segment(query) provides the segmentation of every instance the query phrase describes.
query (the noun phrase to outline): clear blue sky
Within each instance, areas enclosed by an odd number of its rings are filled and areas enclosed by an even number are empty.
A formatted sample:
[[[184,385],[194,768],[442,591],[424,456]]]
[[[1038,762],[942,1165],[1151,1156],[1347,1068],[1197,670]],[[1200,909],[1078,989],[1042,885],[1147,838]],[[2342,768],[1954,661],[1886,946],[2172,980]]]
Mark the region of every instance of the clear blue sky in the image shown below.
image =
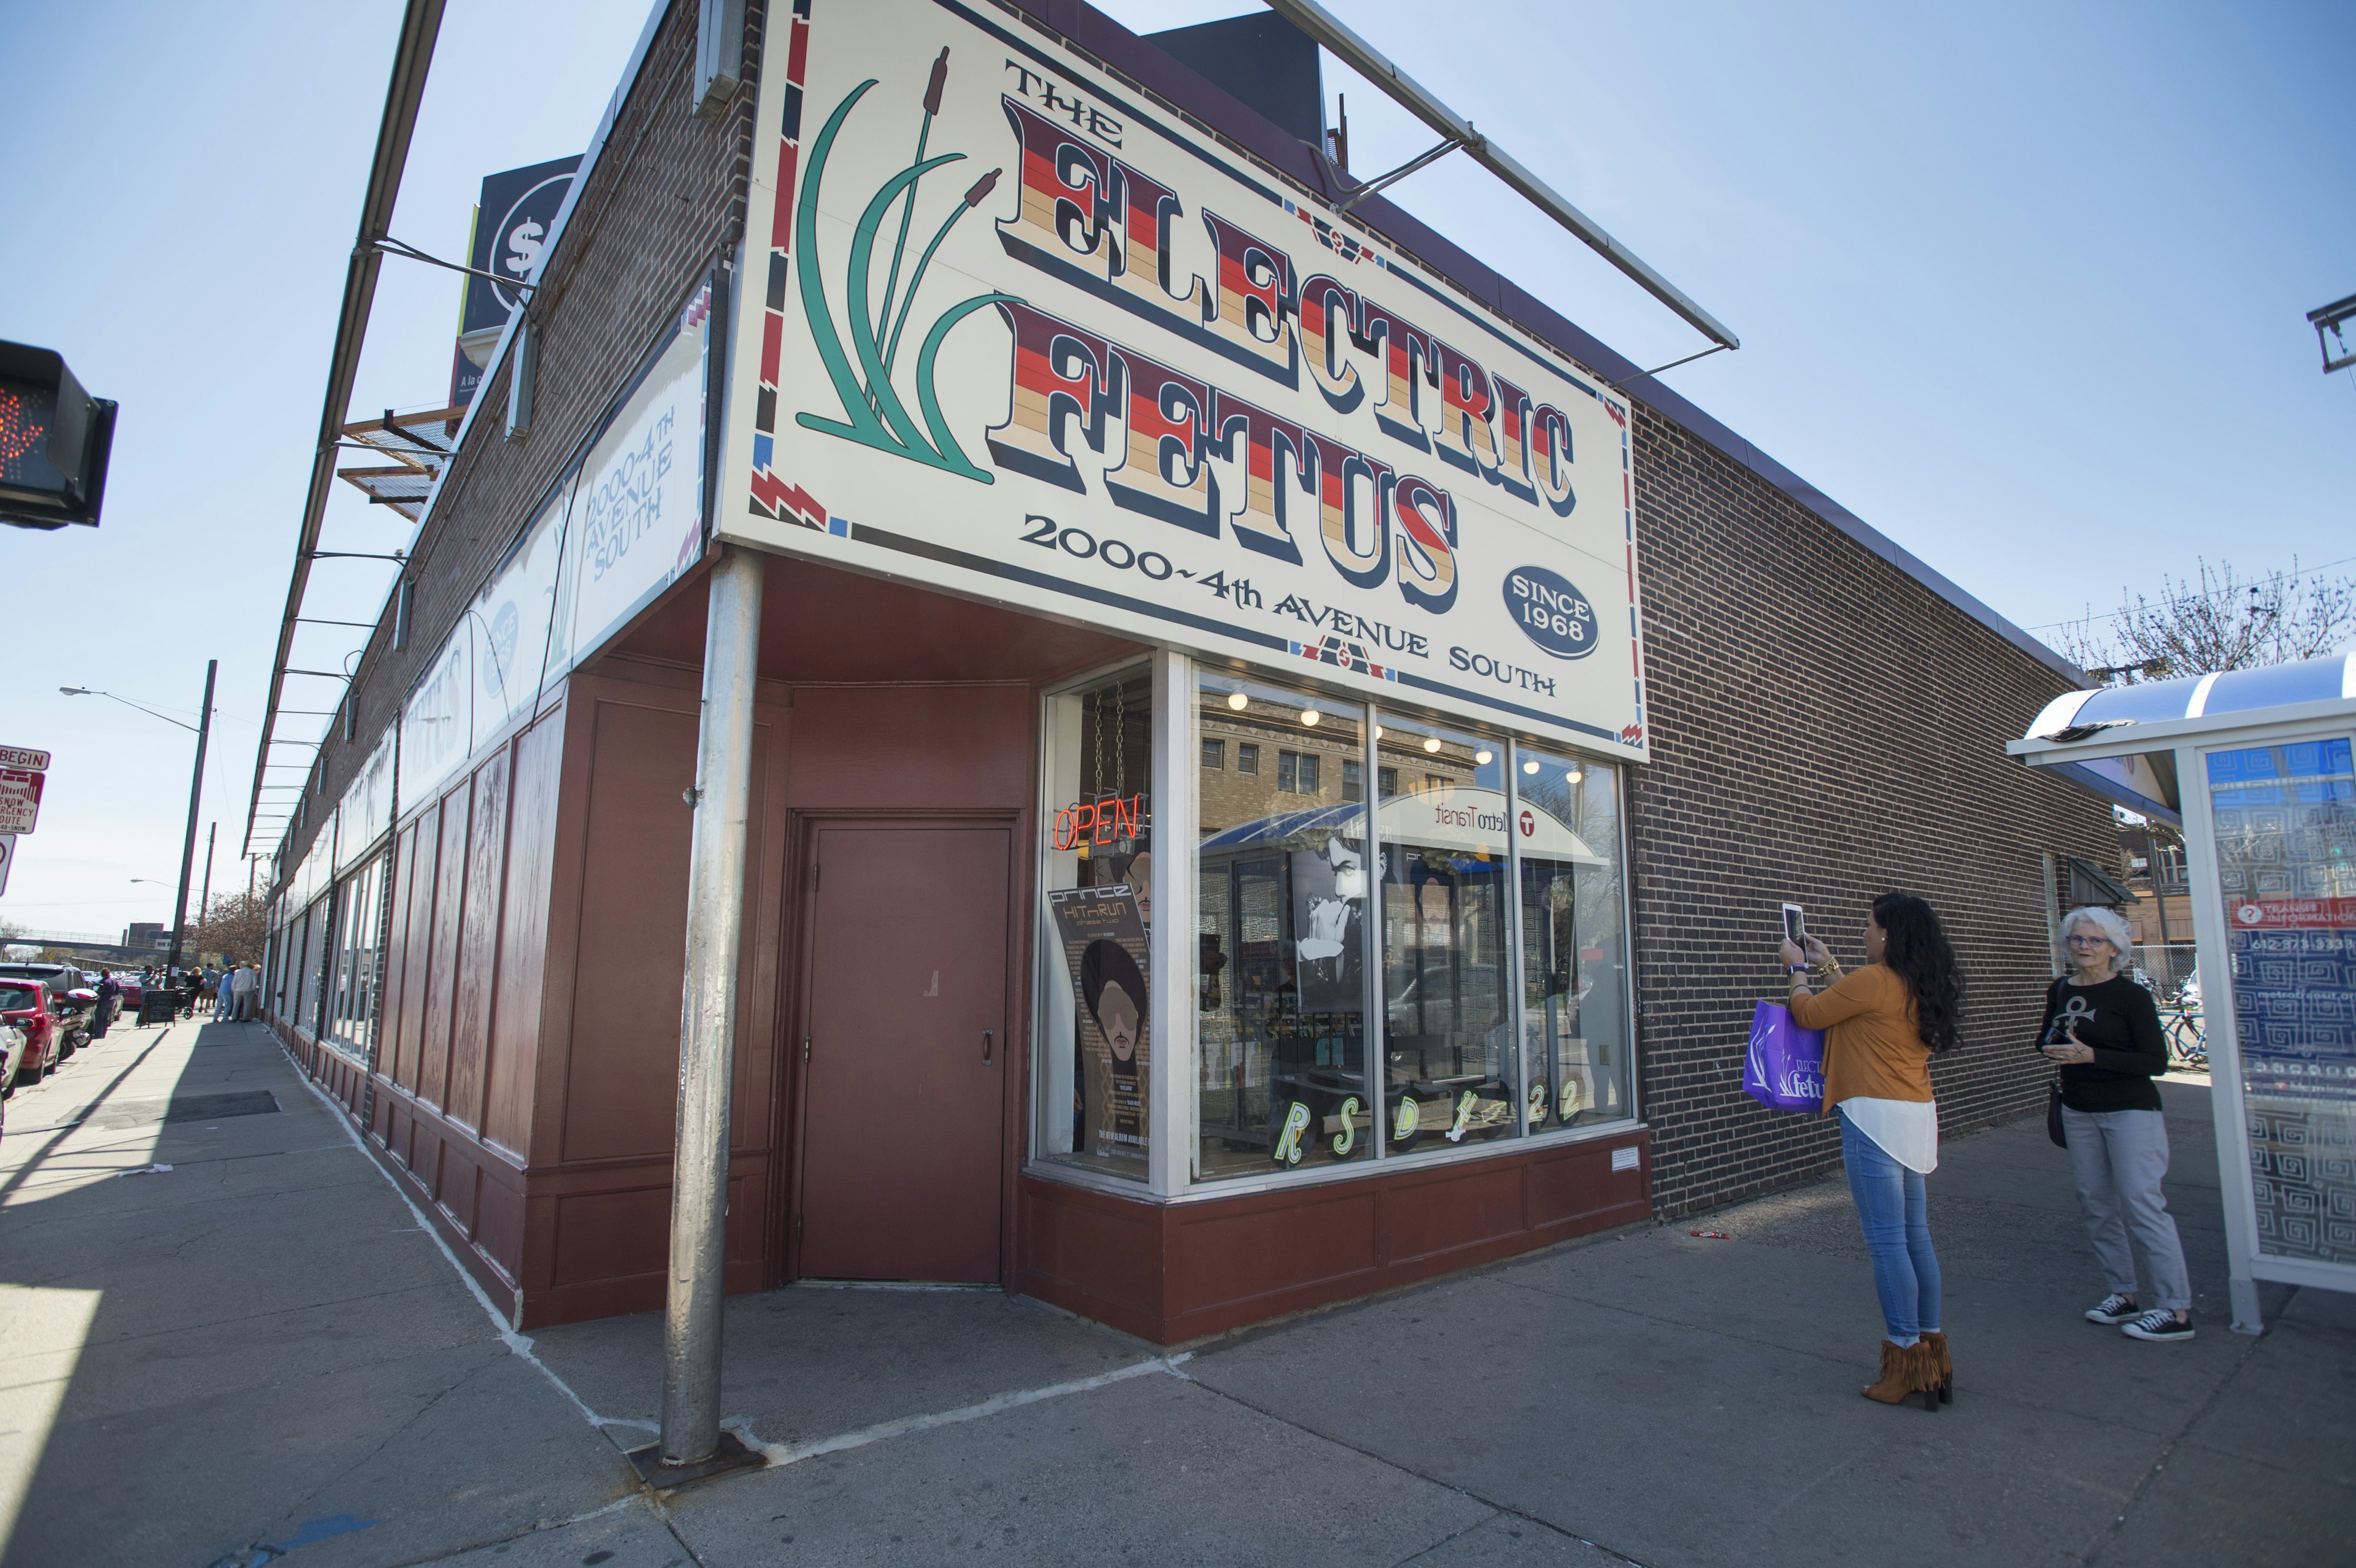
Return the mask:
[[[2334,64],[2356,48],[2356,9],[2316,4],[2226,7],[1540,3],[1465,5],[1327,0],[1353,26],[1742,335],[1745,345],[1665,379],[2022,626],[2040,627],[2222,556],[2251,570],[2356,556],[2356,377],[2322,377],[2304,311],[2356,291],[2356,142]],[[204,821],[222,824],[215,885],[245,880],[234,859],[348,254],[379,120],[399,6],[387,1],[205,8],[87,1],[0,7],[0,144],[11,148],[0,259],[0,336],[61,348],[91,389],[123,403],[104,527],[49,536],[0,529],[0,573],[16,603],[0,741],[58,752],[41,830],[26,841],[0,915],[29,926],[98,931],[165,916],[169,892],[129,882],[176,871],[191,738],[114,703],[57,696],[59,685],[95,686],[193,718],[206,656],[223,662]],[[394,231],[435,254],[457,254],[482,174],[583,149],[647,16],[641,0],[451,1]],[[1398,187],[1402,202],[1635,360],[1655,365],[1702,346],[1679,322],[1468,163],[1453,159]],[[457,303],[455,276],[388,261],[353,410],[423,406],[444,391]],[[1348,91],[1355,164],[1371,173],[1422,150],[1425,133],[1329,61],[1328,93]],[[390,569],[369,562],[321,562],[312,613],[373,620]],[[327,547],[387,550],[406,543],[406,526],[338,485]],[[1104,7],[1139,31],[1241,13],[1247,4],[1117,0]],[[356,634],[309,629],[295,662],[334,668]]]

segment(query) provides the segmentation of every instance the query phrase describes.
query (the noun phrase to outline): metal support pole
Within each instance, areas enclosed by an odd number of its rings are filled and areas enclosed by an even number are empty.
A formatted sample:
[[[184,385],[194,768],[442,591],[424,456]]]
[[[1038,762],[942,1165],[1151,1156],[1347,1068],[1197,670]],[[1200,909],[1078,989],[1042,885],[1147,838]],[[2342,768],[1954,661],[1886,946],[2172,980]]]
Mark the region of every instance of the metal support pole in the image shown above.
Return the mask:
[[[174,928],[167,958],[167,982],[180,963],[186,925],[186,904],[193,867],[195,842],[218,660],[209,660],[200,715],[184,843],[184,851],[176,896]]]
[[[712,1458],[720,1447],[722,1334],[733,1056],[741,940],[764,560],[757,554],[729,548],[711,575],[690,871],[659,1458],[666,1467],[693,1467]]]

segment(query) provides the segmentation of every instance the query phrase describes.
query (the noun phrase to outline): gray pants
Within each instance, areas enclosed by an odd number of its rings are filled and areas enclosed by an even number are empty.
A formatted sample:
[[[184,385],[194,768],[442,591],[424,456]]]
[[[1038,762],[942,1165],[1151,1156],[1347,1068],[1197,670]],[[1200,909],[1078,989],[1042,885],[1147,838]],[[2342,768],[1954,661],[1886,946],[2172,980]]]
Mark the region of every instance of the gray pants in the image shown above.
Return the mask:
[[[2191,1305],[2190,1286],[2176,1226],[2161,1189],[2170,1156],[2163,1113],[2148,1110],[2084,1113],[2064,1106],[2062,1115],[2075,1184],[2089,1239],[2111,1291],[2136,1295],[2136,1269],[2129,1232],[2143,1250],[2156,1299],[2144,1299],[2144,1306],[2188,1311]]]

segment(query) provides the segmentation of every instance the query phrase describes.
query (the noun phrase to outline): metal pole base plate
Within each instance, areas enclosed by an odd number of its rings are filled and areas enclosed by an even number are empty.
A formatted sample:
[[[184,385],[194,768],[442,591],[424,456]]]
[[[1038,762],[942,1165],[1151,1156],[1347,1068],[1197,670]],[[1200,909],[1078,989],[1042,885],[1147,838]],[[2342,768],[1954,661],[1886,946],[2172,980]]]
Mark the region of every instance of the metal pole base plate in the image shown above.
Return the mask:
[[[648,1485],[659,1490],[674,1489],[741,1470],[763,1467],[767,1463],[763,1454],[745,1445],[734,1433],[723,1430],[720,1435],[719,1445],[712,1456],[692,1464],[672,1465],[663,1459],[659,1442],[629,1452],[627,1456]]]

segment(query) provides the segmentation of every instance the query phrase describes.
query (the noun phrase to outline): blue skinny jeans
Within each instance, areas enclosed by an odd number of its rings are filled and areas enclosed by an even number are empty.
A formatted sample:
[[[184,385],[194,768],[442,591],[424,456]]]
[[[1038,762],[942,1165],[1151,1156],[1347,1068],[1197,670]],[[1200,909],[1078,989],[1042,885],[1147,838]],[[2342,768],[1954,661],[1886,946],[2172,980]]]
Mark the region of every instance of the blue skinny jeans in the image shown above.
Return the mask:
[[[1927,1223],[1925,1178],[1895,1160],[1842,1115],[1840,1118],[1845,1170],[1871,1258],[1875,1284],[1890,1342],[1912,1346],[1922,1332],[1942,1329],[1942,1279]]]

